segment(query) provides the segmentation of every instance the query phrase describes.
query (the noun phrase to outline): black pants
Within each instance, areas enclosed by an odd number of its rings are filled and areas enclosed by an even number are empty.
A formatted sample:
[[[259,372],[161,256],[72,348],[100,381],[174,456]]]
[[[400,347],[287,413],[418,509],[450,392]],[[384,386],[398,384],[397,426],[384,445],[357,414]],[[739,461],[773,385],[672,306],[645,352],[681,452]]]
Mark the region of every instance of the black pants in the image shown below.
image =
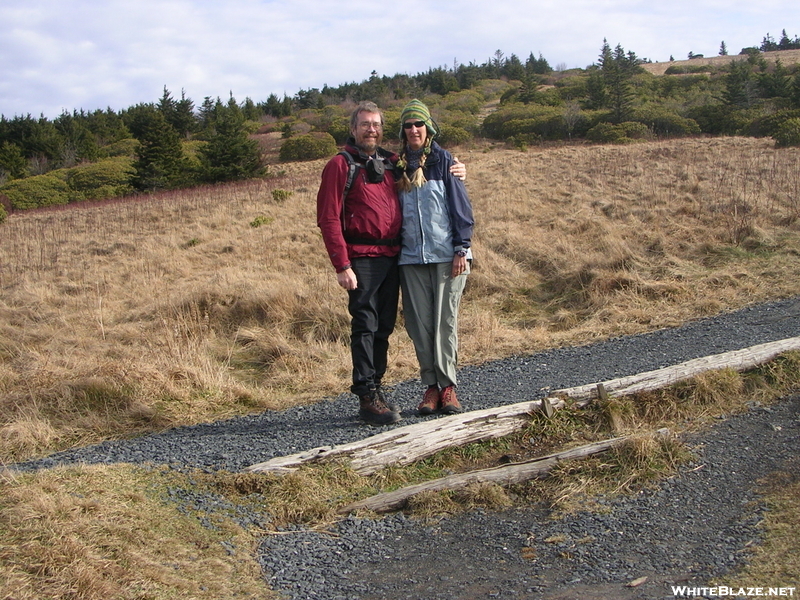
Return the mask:
[[[359,396],[364,395],[381,383],[386,370],[389,343],[388,339],[394,329],[397,317],[399,294],[399,273],[396,257],[366,257],[352,259],[351,264],[358,281],[358,289],[349,291],[349,300],[348,309],[351,316],[351,351],[353,367],[353,384],[350,391]]]

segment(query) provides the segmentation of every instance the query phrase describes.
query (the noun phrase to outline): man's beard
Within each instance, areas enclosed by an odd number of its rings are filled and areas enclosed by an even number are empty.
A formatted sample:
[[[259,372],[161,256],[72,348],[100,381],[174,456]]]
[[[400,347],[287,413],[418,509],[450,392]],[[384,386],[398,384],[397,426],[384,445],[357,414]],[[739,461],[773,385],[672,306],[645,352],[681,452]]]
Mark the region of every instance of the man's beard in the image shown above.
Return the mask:
[[[358,146],[360,150],[367,154],[372,154],[376,151],[378,147],[378,143],[376,139],[371,138],[368,140],[363,140]]]

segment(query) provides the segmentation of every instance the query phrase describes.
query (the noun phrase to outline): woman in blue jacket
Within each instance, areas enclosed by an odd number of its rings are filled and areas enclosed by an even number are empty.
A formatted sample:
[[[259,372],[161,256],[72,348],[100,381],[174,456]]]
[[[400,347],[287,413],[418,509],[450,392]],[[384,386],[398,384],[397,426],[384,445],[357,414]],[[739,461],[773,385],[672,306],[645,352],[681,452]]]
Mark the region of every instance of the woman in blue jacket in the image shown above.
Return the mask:
[[[420,378],[427,388],[417,410],[421,415],[439,412],[450,414],[461,412],[461,406],[455,392],[458,348],[457,325],[459,305],[472,259],[471,240],[474,222],[472,207],[462,181],[449,173],[454,157],[432,140],[438,131],[427,107],[418,100],[411,100],[402,111],[400,137],[404,141],[398,165],[404,172],[397,182],[402,212],[402,246],[399,258],[405,325],[413,342],[420,367]]]

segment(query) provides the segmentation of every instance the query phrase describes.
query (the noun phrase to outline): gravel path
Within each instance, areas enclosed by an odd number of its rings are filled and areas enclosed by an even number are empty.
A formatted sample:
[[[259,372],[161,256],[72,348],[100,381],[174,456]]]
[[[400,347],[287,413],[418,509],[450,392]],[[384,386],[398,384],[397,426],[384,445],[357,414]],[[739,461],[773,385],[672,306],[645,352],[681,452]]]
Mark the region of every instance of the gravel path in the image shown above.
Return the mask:
[[[428,526],[398,514],[374,521],[349,518],[340,523],[334,535],[302,531],[265,539],[258,557],[272,586],[293,600],[532,598],[672,598],[669,583],[703,583],[741,564],[746,543],[758,539],[759,504],[753,488],[757,478],[777,468],[798,470],[800,442],[800,400],[794,396],[770,408],[758,407],[725,421],[692,442],[697,446],[698,462],[654,491],[608,502],[608,514],[581,514],[558,521],[550,520],[542,509],[495,512],[479,511]],[[688,323],[677,328],[508,359],[460,370],[460,395],[467,411],[543,397],[547,390],[570,387],[648,371],[696,358],[800,335],[800,299],[794,298]],[[355,417],[356,404],[348,394],[307,406],[173,430],[126,441],[110,441],[18,465],[22,471],[74,462],[97,463],[129,462],[169,464],[178,469],[237,470],[270,458],[319,446],[347,443],[381,431],[361,425]],[[417,380],[397,385],[392,397],[403,410],[402,426],[420,420],[412,413],[422,389]],[[648,582],[636,588],[623,587],[626,582],[648,575]],[[194,505],[217,502],[215,498],[192,497]],[[544,542],[555,535],[564,542]]]

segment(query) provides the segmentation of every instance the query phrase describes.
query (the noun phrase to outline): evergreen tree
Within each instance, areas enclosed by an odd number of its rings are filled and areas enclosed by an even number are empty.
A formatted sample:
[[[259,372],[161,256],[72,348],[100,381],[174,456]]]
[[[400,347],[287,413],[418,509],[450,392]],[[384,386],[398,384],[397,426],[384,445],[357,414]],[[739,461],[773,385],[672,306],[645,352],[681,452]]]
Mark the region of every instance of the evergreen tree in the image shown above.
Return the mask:
[[[758,84],[761,92],[761,96],[765,98],[789,98],[791,94],[791,79],[789,73],[778,58],[775,63],[773,71],[765,70],[758,75]]]
[[[58,160],[61,167],[72,167],[80,161],[93,161],[99,157],[99,148],[94,135],[84,124],[85,119],[79,119],[77,112],[72,115],[64,111],[53,123],[61,138]]]
[[[545,59],[540,52],[538,59],[534,57],[532,51],[531,53],[526,61],[525,68],[529,74],[534,74],[545,75],[551,73],[552,69],[546,59]]]
[[[0,181],[4,179],[18,179],[26,177],[28,173],[28,166],[20,148],[15,144],[4,141],[0,147]]]
[[[752,76],[752,67],[747,61],[735,61],[730,64],[728,74],[724,77],[725,87],[723,94],[723,99],[727,105],[742,108],[750,107],[755,97],[755,83]]]
[[[613,52],[605,39],[601,50],[600,61],[601,72],[607,95],[607,103],[612,111],[612,122],[617,123],[622,123],[628,118],[632,109],[634,97],[631,80],[638,68],[638,60],[633,52],[626,54],[622,46],[618,44]]]
[[[793,107],[800,109],[800,69],[795,74],[791,85],[790,92],[790,101]]]
[[[184,156],[178,132],[169,124],[161,111],[155,109],[149,112],[141,111],[138,115],[134,128],[138,133],[137,138],[140,144],[133,167],[134,171],[131,181],[133,188],[142,191],[152,191],[179,187],[189,182],[187,161]]]
[[[603,108],[607,106],[608,98],[608,94],[602,71],[598,69],[594,69],[590,71],[587,81],[586,88],[587,93],[586,108],[591,110]]]
[[[723,40],[720,45],[719,55],[722,56],[727,56],[728,52],[726,44]]]
[[[181,95],[181,99],[175,102],[172,118],[167,121],[174,127],[181,137],[188,138],[191,134],[197,130],[197,119],[194,113],[194,104],[192,100],[186,97],[185,91],[182,88]]]
[[[214,131],[207,145],[201,149],[202,179],[209,182],[241,180],[263,175],[265,171],[258,143],[248,137],[244,115],[232,95],[227,106],[220,109],[217,115]]]
[[[208,96],[206,96],[199,110],[199,127],[204,138],[210,136],[213,131],[215,120],[215,105],[213,100]]]
[[[512,53],[508,60],[507,60],[501,72],[509,79],[523,81],[526,77],[526,69],[516,55]]]

